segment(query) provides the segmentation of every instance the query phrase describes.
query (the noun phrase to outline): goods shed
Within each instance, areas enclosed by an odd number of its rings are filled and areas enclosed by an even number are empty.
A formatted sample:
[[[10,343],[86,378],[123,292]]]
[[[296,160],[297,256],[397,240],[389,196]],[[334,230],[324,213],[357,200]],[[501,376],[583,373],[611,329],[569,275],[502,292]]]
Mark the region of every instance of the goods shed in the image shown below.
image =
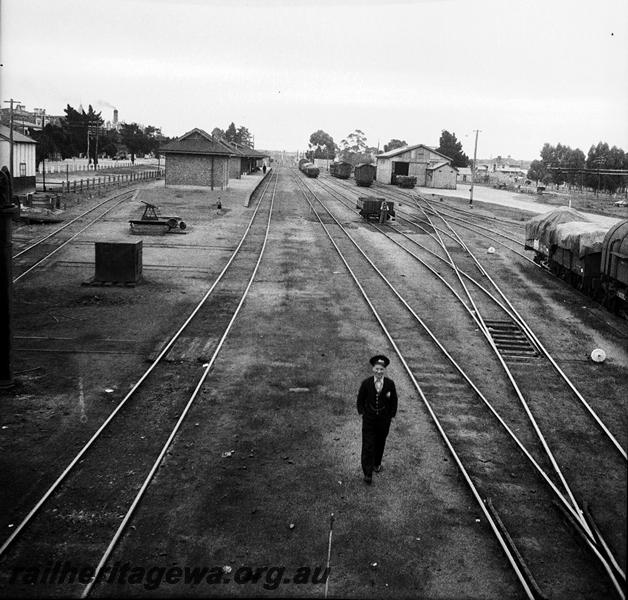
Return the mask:
[[[417,144],[396,149],[377,155],[376,160],[376,179],[379,183],[390,184],[396,184],[396,176],[405,176],[416,177],[418,186],[429,187],[442,187],[448,189],[456,189],[457,172],[452,163],[452,159],[423,144]]]
[[[165,157],[165,186],[174,187],[224,189],[228,187],[230,163],[230,159],[234,154],[232,149],[203,130],[196,128],[159,149]]]

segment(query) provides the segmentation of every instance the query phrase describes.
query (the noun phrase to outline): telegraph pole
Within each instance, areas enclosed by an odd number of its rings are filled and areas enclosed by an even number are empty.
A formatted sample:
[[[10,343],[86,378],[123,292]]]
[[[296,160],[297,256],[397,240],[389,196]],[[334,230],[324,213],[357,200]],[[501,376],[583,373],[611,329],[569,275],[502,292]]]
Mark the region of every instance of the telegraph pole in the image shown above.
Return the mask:
[[[10,103],[10,121],[9,130],[10,128],[9,137],[10,145],[9,152],[10,150],[9,163],[9,169],[12,181],[14,174],[13,166],[14,160],[14,153],[13,130],[13,126],[14,116],[13,107],[14,103],[19,103],[20,101],[15,100],[11,98],[9,101],[3,101],[6,103]]]
[[[88,120],[87,125],[87,155],[88,162],[87,164],[89,168],[89,166],[91,161],[90,156],[90,123]]]
[[[472,166],[471,173],[471,178],[470,197],[469,204],[472,209],[473,203],[473,194],[475,175],[476,163],[477,149],[478,137],[478,133],[482,130],[475,130],[475,136],[474,153]]]
[[[46,192],[45,169],[45,154],[46,154],[44,141],[45,129],[45,109],[43,109],[42,118],[42,134],[41,138],[42,142],[42,173],[43,191]]]

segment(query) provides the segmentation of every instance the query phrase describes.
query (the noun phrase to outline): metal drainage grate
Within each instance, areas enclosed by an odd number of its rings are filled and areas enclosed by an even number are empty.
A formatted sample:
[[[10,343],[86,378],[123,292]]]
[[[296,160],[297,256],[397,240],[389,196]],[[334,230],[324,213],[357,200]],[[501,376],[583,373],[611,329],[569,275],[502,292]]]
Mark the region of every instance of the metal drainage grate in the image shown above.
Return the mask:
[[[497,348],[504,357],[511,358],[532,358],[540,355],[537,349],[523,332],[518,325],[511,321],[492,321],[486,320],[485,323],[494,341]]]

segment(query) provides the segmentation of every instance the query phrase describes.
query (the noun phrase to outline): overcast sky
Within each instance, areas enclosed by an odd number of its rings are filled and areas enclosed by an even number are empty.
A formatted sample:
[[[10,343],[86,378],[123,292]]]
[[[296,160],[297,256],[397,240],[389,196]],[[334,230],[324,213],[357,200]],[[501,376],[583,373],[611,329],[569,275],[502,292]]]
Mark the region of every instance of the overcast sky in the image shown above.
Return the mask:
[[[244,125],[254,134],[256,148],[272,150],[305,150],[311,133],[321,128],[339,142],[357,128],[365,132],[369,145],[382,146],[393,138],[436,146],[442,129],[455,133],[469,157],[473,155],[474,130],[479,129],[478,157],[537,158],[544,142],[568,144],[586,151],[601,140],[628,150],[628,1],[622,0],[325,0],[1,0],[2,100],[19,99],[27,108],[42,107],[50,114],[62,114],[65,106],[93,105],[109,121],[116,106],[120,120],[161,127],[165,135],[178,136],[195,127],[208,130]]]

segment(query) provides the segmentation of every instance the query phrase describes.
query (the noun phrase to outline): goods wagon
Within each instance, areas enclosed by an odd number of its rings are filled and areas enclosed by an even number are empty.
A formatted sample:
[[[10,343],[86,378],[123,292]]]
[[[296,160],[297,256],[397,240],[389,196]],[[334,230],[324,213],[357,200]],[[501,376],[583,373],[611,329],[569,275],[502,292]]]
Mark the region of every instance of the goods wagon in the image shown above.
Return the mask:
[[[628,220],[611,225],[602,224],[579,212],[568,208],[561,208],[535,217],[526,223],[526,234],[525,249],[535,251],[534,260],[582,291],[614,310],[626,310],[626,292],[628,285]]]
[[[615,310],[628,310],[628,220],[624,220],[611,227],[605,236],[602,246],[600,272],[601,270],[601,284],[604,291],[604,304]]]
[[[347,179],[350,177],[353,167],[350,163],[342,161],[344,162],[332,162],[329,166],[330,174],[335,177],[342,179]]]
[[[375,178],[376,174],[376,168],[374,164],[368,163],[360,163],[355,167],[354,172],[355,181],[358,186],[366,187],[370,187]]]
[[[418,179],[414,176],[395,175],[395,184],[402,188],[410,188],[410,189],[415,187]]]
[[[367,220],[375,220],[382,223],[390,219],[394,219],[395,215],[394,206],[394,202],[382,198],[367,196],[369,197],[359,197],[356,204],[356,207],[363,218]]]
[[[314,178],[318,177],[320,171],[318,167],[314,166],[314,164],[307,161],[303,159],[299,162],[299,169],[308,177]]]

